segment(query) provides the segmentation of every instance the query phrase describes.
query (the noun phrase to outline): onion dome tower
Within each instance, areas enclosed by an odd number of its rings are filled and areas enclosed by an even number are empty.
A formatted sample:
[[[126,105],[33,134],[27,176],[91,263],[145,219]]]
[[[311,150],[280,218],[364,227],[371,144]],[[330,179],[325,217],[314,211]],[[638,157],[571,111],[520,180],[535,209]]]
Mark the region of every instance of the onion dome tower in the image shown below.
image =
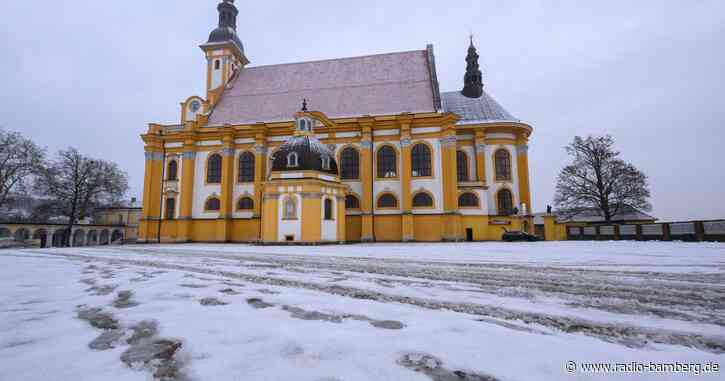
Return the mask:
[[[205,53],[208,64],[206,73],[207,83],[207,100],[212,108],[216,105],[226,85],[233,81],[244,67],[250,62],[245,54],[244,47],[237,33],[237,17],[239,12],[234,4],[234,0],[224,0],[217,5],[218,14],[218,26],[210,34],[207,42],[199,46]]]
[[[483,92],[482,73],[479,67],[479,63],[478,62],[479,56],[473,42],[473,38],[471,35],[466,61],[467,63],[466,72],[464,76],[464,87],[461,94],[469,98],[479,98],[482,96]]]
[[[234,0],[224,0],[217,7],[219,15],[218,27],[211,32],[208,40],[205,45],[212,44],[232,43],[237,49],[241,56],[244,56],[244,48],[242,43],[237,34],[237,22],[238,10],[234,4]]]
[[[306,110],[306,101],[304,101],[302,111],[298,112],[295,117],[295,130],[294,135],[287,140],[279,149],[275,154],[272,166],[272,171],[278,171],[285,172],[292,171],[296,172],[305,171],[317,171],[337,176],[338,174],[338,167],[332,150],[327,146],[319,141],[313,132],[313,128],[317,122]]]

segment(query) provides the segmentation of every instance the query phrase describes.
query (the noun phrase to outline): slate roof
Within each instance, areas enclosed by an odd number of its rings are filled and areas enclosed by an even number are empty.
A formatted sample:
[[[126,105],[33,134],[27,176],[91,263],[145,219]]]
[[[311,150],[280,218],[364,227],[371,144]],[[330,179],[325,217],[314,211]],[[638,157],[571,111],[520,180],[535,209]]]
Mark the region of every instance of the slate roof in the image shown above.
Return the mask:
[[[225,90],[209,119],[208,125],[215,126],[226,124],[247,124],[259,122],[289,121],[298,110],[302,98],[307,98],[311,109],[322,111],[330,118],[353,117],[365,115],[390,115],[405,112],[436,112],[437,84],[432,56],[427,50],[413,51],[316,61],[244,68]]]
[[[337,164],[332,150],[322,143],[315,136],[292,136],[273,154],[272,171],[295,171],[314,170],[336,175],[338,172]],[[292,152],[298,153],[298,165],[291,168],[287,167],[287,155]],[[327,157],[330,161],[330,165],[329,169],[322,169],[322,157]]]
[[[489,95],[484,89],[482,96],[478,98],[469,98],[463,95],[458,91],[441,93],[442,106],[444,111],[458,114],[461,118],[457,124],[470,124],[483,122],[504,121],[508,121],[519,122],[520,120],[514,117]]]

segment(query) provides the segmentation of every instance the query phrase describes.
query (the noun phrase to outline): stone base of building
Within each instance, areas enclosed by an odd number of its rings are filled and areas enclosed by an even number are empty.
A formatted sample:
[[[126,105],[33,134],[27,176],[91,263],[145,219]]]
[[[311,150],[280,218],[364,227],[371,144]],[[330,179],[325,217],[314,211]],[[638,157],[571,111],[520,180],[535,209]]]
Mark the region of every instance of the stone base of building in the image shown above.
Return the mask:
[[[300,240],[291,242],[263,240],[260,236],[262,226],[259,218],[227,220],[228,236],[221,236],[218,231],[218,220],[161,221],[161,243],[249,243],[263,245],[318,245],[377,242],[450,242],[473,241],[500,241],[505,230],[522,230],[526,225],[533,235],[533,218],[529,216],[485,216],[481,215],[415,214],[408,218],[410,225],[403,232],[403,215],[376,215],[372,224],[373,235],[362,235],[362,215],[349,215],[345,217],[344,240],[326,241],[318,241]],[[138,243],[158,243],[158,221],[142,221]],[[188,236],[181,236],[178,224],[188,224],[184,230]],[[550,222],[549,230],[553,229],[555,224]]]

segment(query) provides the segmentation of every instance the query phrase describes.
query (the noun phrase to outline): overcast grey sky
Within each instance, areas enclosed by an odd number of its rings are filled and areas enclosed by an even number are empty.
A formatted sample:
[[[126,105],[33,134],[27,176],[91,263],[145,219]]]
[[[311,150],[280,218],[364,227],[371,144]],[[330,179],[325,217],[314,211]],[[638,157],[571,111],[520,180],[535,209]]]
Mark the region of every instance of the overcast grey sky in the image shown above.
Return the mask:
[[[567,159],[562,147],[576,134],[613,134],[624,157],[649,175],[655,215],[662,219],[725,218],[723,153],[725,138],[724,76],[725,60],[725,1],[420,1],[239,1],[238,32],[253,66],[418,49],[434,43],[441,90],[458,90],[462,85],[468,34],[473,31],[480,55],[486,89],[511,113],[535,127],[530,146],[530,169],[535,210],[541,211],[553,198],[556,175]],[[190,95],[204,95],[205,61],[199,47],[217,23],[216,0],[37,1],[7,0],[0,2],[0,50],[0,126],[22,132],[53,152],[72,144],[87,154],[116,161],[130,174],[131,195],[140,197],[143,185],[143,145],[139,137],[149,122],[177,123],[180,102]]]

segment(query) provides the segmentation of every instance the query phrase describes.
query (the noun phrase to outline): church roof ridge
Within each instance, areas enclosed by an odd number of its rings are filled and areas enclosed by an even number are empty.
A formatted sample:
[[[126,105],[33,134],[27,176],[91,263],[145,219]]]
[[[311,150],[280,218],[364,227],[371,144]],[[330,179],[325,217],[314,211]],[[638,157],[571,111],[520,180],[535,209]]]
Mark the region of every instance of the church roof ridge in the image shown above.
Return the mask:
[[[299,99],[306,98],[311,101],[315,109],[323,112],[333,119],[355,115],[392,115],[404,112],[438,112],[433,90],[434,86],[426,49],[351,57],[250,67],[243,68],[221,95],[209,118],[207,125],[240,124],[286,120],[296,112]]]
[[[392,52],[371,54],[355,56],[350,56],[334,58],[322,59],[311,60],[307,61],[301,61],[284,63],[263,65],[253,66],[248,66],[243,70],[251,70],[261,68],[269,68],[292,65],[310,64],[315,63],[320,63],[334,61],[339,61],[359,59],[370,58],[374,57],[387,56],[400,55],[414,53],[424,53],[427,51],[424,49],[415,49],[411,50],[399,51]]]

